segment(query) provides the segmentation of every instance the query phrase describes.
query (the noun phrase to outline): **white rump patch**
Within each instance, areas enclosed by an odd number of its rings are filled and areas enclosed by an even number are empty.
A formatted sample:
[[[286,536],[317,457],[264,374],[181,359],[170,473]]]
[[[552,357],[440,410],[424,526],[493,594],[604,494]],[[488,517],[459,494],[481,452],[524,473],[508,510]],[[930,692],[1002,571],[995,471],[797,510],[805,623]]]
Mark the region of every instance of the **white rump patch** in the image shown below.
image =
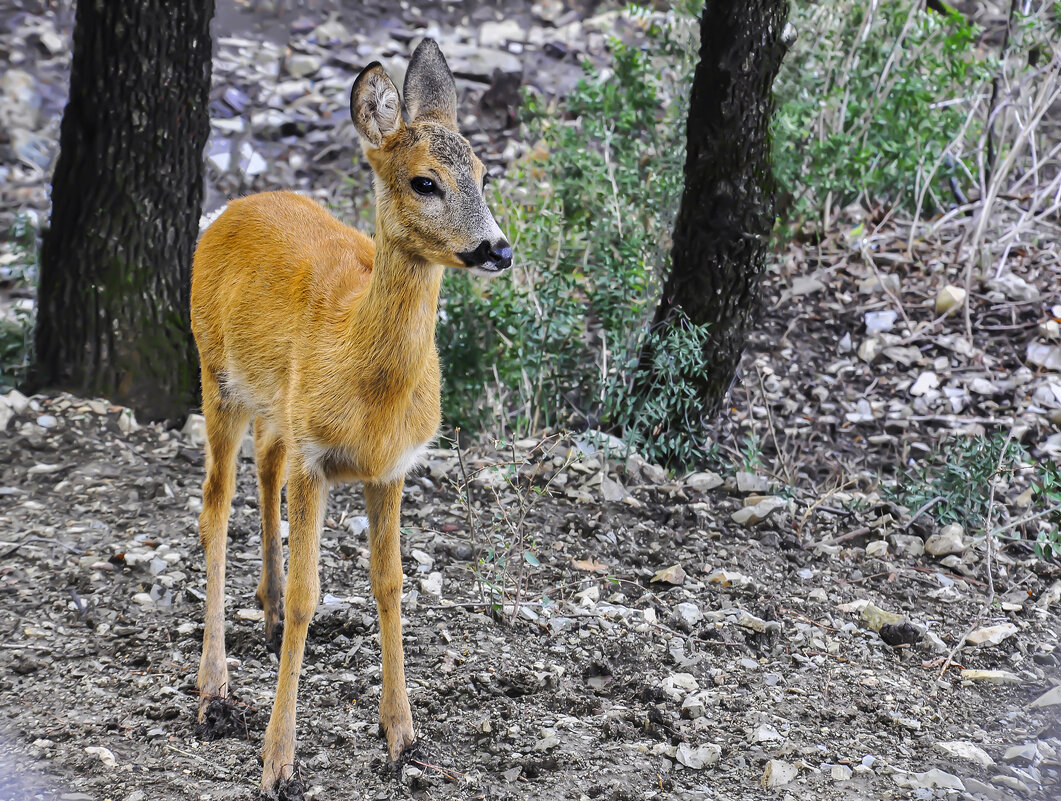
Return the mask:
[[[429,443],[423,443],[411,447],[404,452],[399,458],[392,470],[381,479],[381,483],[388,483],[404,477],[411,471],[422,463]]]

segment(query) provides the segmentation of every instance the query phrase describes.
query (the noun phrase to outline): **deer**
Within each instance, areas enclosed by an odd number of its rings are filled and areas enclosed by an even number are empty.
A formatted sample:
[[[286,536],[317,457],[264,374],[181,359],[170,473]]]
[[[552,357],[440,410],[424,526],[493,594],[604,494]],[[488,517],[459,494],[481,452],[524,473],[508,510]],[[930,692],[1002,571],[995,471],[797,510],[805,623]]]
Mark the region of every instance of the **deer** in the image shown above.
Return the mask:
[[[362,481],[369,523],[370,581],[378,609],[382,665],[380,726],[392,764],[414,745],[415,736],[405,679],[400,612],[403,579],[399,526],[404,481],[440,427],[440,368],[434,336],[440,287],[446,266],[494,277],[511,267],[513,252],[484,200],[485,168],[458,129],[456,83],[437,42],[424,38],[410,57],[401,95],[378,61],[365,66],[353,84],[350,101],[351,119],[373,174],[377,224],[372,239],[340,222],[316,202],[291,192],[265,192],[234,200],[202,234],[193,259],[190,318],[201,361],[202,405],[206,431],[206,468],[199,525],[207,578],[203,647],[198,675],[199,723],[205,722],[209,706],[229,696],[224,627],[224,595],[227,530],[235,484],[237,453],[252,419],[260,503],[262,567],[256,595],[264,611],[266,646],[279,655],[277,689],[262,748],[261,792],[271,794],[293,779],[295,757],[296,701],[308,627],[319,601],[319,544],[329,486],[338,481]],[[287,482],[289,568],[285,579],[280,527],[281,490]]]

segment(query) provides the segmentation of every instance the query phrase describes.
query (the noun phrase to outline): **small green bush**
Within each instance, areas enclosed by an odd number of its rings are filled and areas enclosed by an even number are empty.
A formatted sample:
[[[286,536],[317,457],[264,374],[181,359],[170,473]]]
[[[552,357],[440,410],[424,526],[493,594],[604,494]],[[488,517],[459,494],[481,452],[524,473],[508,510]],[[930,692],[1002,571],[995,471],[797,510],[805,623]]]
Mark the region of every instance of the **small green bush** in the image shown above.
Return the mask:
[[[445,368],[444,417],[449,425],[499,435],[526,436],[552,427],[606,428],[625,437],[648,457],[663,462],[694,461],[704,448],[695,396],[682,377],[697,372],[704,332],[688,325],[663,335],[675,371],[666,386],[641,387],[633,378],[643,343],[655,334],[647,330],[670,254],[672,228],[683,185],[686,103],[694,60],[687,34],[696,20],[686,12],[672,16],[671,24],[650,26],[649,48],[641,49],[612,42],[612,70],[599,73],[587,64],[577,87],[554,106],[534,94],[526,95],[524,109],[525,141],[537,143],[497,190],[493,202],[503,228],[512,236],[517,261],[510,277],[485,283],[459,275],[449,278],[441,309],[437,340]],[[661,431],[668,404],[687,411],[689,431]]]
[[[35,315],[35,307],[29,310],[15,306],[9,312],[0,317],[0,392],[7,392],[23,383],[30,363]],[[11,253],[16,257],[11,263],[0,269],[0,278],[14,288],[25,290],[35,288],[37,280],[37,257],[36,230],[29,215],[18,214],[10,232]]]
[[[976,29],[954,10],[942,16],[918,2],[860,3],[848,0],[794,5],[791,17],[799,36],[786,57],[774,88],[778,105],[773,127],[773,159],[787,219],[818,218],[827,206],[843,207],[865,194],[870,202],[900,205],[908,210],[949,207],[956,202],[948,182],[968,187],[976,171],[974,146],[980,135],[985,93],[993,73],[993,64],[977,50]]]

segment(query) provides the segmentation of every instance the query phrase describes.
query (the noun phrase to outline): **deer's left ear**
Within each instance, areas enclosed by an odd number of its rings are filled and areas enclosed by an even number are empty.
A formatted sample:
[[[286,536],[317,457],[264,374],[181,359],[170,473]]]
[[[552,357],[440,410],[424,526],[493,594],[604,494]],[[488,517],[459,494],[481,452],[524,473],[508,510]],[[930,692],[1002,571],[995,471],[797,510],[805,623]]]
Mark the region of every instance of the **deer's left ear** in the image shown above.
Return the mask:
[[[452,130],[457,131],[457,98],[455,82],[449,67],[437,43],[433,39],[425,38],[412,54],[405,78],[403,92],[405,106],[412,121],[429,120],[439,123]]]

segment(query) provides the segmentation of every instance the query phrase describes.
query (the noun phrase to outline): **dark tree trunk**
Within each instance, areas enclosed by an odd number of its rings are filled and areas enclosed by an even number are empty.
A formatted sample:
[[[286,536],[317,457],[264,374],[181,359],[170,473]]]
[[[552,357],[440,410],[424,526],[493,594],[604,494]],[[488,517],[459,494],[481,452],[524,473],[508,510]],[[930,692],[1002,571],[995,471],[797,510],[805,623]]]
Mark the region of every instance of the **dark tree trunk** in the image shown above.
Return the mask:
[[[688,118],[684,191],[675,225],[671,267],[655,317],[655,326],[677,325],[682,314],[695,324],[708,326],[702,374],[688,377],[697,386],[705,415],[713,413],[728,392],[740,360],[775,217],[775,186],[771,175],[769,125],[772,109],[772,85],[786,48],[782,38],[788,12],[787,0],[707,0],[701,19],[700,61],[695,72]],[[641,365],[652,364],[650,353]]]
[[[60,153],[53,180],[51,222],[43,237],[33,386],[102,395],[130,407],[146,419],[177,419],[197,402],[197,362],[189,321],[190,264],[198,230],[203,184],[202,152],[209,131],[208,102],[211,68],[210,22],[214,0],[84,0],[77,3],[70,94],[61,125]]]

